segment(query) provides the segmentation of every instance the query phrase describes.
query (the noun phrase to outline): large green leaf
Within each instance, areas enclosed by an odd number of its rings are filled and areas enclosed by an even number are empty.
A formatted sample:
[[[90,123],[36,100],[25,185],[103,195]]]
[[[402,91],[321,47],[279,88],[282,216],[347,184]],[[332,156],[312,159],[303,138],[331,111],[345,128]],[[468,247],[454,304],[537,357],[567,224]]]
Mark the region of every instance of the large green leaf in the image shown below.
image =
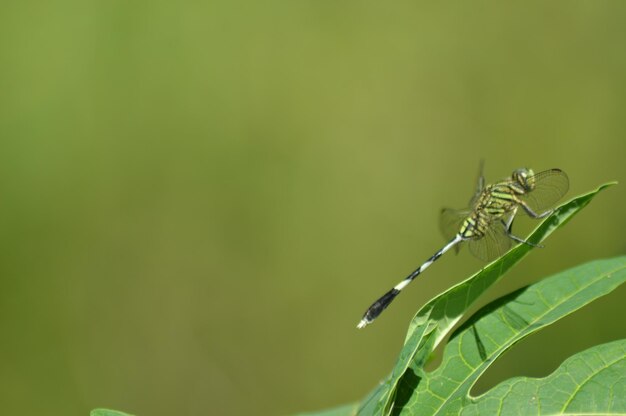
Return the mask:
[[[505,351],[523,338],[549,325],[613,290],[626,281],[626,256],[614,259],[594,261],[560,273],[497,300],[481,309],[453,334],[445,349],[441,365],[433,372],[407,373],[403,380],[394,405],[394,414],[435,415],[459,414],[472,399],[469,394],[471,388],[484,371]],[[612,411],[626,410],[626,395],[611,397],[606,396],[626,389],[626,373],[621,373],[621,378],[615,378],[615,371],[626,366],[623,345],[611,348],[603,347],[606,354],[593,356],[593,349],[583,354],[594,357],[585,368],[579,360],[571,359],[556,374],[543,380],[515,379],[508,381],[482,397],[473,404],[474,413],[480,409],[492,409],[479,414],[499,414],[503,405],[521,410],[518,414],[555,414],[575,403],[578,411],[608,413]],[[599,390],[598,386],[612,387],[607,392],[590,400],[589,392],[595,393]],[[594,378],[595,386],[589,386],[585,384],[589,378]],[[527,409],[528,403],[533,403],[533,409]],[[508,411],[502,414],[513,414]]]
[[[410,325],[405,342],[395,366],[387,380],[374,390],[362,404],[358,414],[371,415],[389,414],[391,406],[394,402],[398,384],[410,367],[412,372],[407,377],[420,372],[432,352],[462,317],[465,312],[489,287],[495,283],[513,266],[529,253],[534,247],[520,243],[504,255],[494,261],[469,278],[444,292],[430,301],[417,312]],[[556,208],[531,234],[527,240],[538,245],[553,232],[565,224],[594,198],[602,190],[615,183],[607,183],[588,193],[578,196]]]

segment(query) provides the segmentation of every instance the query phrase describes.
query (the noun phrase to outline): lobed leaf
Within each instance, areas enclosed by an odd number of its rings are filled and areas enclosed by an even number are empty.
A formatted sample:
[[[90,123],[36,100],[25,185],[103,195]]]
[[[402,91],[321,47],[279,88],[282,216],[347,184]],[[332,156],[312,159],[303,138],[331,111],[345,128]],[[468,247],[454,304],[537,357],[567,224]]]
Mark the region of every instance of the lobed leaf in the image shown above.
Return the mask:
[[[396,395],[398,384],[410,368],[407,378],[420,373],[429,356],[449,332],[459,321],[467,309],[492,285],[501,279],[505,273],[529,253],[534,247],[524,244],[519,244],[469,278],[437,296],[421,308],[412,320],[402,349],[395,366],[387,380],[377,387],[362,405],[358,414],[365,415],[385,415],[389,414]],[[591,201],[599,192],[616,183],[607,183],[588,193],[578,196],[556,208],[530,235],[526,240],[538,245],[557,229],[564,225]]]
[[[499,299],[482,308],[454,333],[446,346],[441,365],[434,371],[404,378],[393,413],[424,415],[460,414],[461,410],[466,411],[465,405],[474,401],[470,396],[470,390],[476,381],[497,358],[514,344],[529,335],[555,322],[600,297],[609,293],[626,281],[626,256],[613,259],[594,261],[557,274]],[[509,407],[516,407],[526,415],[554,414],[556,408],[561,413],[580,392],[576,389],[591,373],[596,379],[596,383],[617,385],[622,392],[626,389],[626,373],[616,381],[614,377],[599,373],[608,362],[597,359],[587,367],[570,374],[574,366],[566,366],[560,372],[560,377],[552,377],[542,383],[530,383],[522,379],[507,381],[503,386],[474,402],[473,409],[488,408],[494,410],[480,414],[500,414],[505,396]],[[579,408],[591,411],[607,413],[610,409],[626,408],[626,394],[621,397],[585,403],[579,400]],[[509,386],[527,394],[517,395],[508,390]],[[614,371],[616,365],[624,367],[626,362],[611,364]],[[539,386],[548,395],[541,396],[538,390]],[[622,350],[621,361],[626,360]],[[545,414],[546,407],[553,409]],[[507,410],[504,414],[514,414]],[[610,350],[616,354],[617,349]]]

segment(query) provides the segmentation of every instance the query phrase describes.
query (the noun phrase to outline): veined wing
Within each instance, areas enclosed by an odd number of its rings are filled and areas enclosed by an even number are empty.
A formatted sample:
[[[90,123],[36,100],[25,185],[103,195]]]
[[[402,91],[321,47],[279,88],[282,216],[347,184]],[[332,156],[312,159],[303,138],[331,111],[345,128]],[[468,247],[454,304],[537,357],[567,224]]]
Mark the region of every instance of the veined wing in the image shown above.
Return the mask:
[[[478,175],[477,175],[475,192],[469,202],[468,208],[459,210],[448,208],[442,208],[440,216],[440,229],[446,240],[452,239],[459,231],[464,220],[471,214],[471,210],[480,196],[485,186],[485,182],[483,172],[484,160],[481,160],[479,164]],[[457,252],[459,246],[457,246]]]
[[[485,186],[485,180],[483,174],[484,160],[481,160],[479,164],[479,168],[478,172],[477,179],[476,189],[474,194],[470,200],[468,207],[473,208],[475,204],[482,192]]]
[[[504,224],[499,220],[490,225],[485,234],[482,238],[475,240],[470,240],[468,244],[470,252],[476,257],[484,261],[490,261],[502,255],[509,250],[512,244],[512,240],[507,234]]]
[[[440,230],[445,238],[447,240],[451,240],[460,230],[461,226],[463,222],[469,215],[472,212],[468,210],[458,210],[447,208],[443,208],[441,212],[439,220]]]
[[[565,195],[569,188],[569,180],[565,172],[559,169],[551,169],[534,174],[533,178],[535,183],[535,188],[524,195],[518,197],[527,204],[535,213],[540,214],[552,206]]]

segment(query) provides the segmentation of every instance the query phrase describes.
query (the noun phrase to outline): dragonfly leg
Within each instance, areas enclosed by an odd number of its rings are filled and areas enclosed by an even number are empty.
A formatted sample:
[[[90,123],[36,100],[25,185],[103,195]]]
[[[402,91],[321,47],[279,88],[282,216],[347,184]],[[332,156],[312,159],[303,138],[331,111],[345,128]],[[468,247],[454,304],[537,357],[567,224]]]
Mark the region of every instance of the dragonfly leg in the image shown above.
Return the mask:
[[[551,214],[554,210],[551,209],[540,214],[535,213],[528,205],[525,201],[518,200],[519,205],[525,210],[528,215],[532,217],[537,219],[541,219],[546,217]]]
[[[513,220],[515,217],[515,215],[512,215],[508,221],[506,223],[503,219],[502,222],[503,226],[504,225],[506,232],[507,236],[517,242],[529,245],[530,246],[538,248],[544,248],[544,246],[539,244],[535,244],[528,241],[513,234],[512,233],[512,228]]]

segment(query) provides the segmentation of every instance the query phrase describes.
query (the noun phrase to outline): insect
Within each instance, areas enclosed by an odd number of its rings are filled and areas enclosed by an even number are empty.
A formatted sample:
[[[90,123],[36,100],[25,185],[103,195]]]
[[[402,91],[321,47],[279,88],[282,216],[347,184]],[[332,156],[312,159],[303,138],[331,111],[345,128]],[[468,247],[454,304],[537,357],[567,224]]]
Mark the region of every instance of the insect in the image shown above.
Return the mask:
[[[445,237],[450,241],[403,280],[377,300],[367,310],[356,328],[363,328],[374,321],[391,303],[402,290],[427,268],[451,248],[460,249],[459,243],[466,242],[471,253],[481,260],[488,261],[496,258],[505,253],[511,246],[514,241],[536,247],[541,247],[512,234],[513,221],[518,211],[523,211],[532,218],[541,219],[553,212],[549,208],[565,194],[570,186],[567,175],[561,169],[551,169],[536,173],[531,169],[523,168],[514,170],[511,176],[493,184],[485,186],[481,163],[477,186],[468,208],[463,210],[443,209],[440,216],[440,227]]]

